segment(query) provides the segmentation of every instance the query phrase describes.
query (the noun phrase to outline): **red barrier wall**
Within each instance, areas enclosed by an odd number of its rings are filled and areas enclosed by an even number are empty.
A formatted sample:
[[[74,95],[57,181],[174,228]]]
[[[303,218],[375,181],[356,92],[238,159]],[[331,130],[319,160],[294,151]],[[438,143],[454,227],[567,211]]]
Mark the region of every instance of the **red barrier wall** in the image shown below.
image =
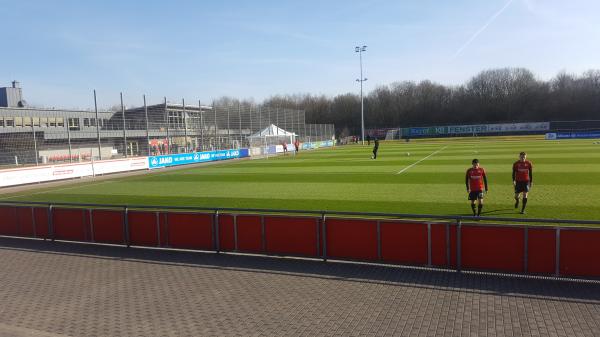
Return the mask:
[[[326,219],[326,232],[327,256],[333,258],[355,259],[364,260],[377,260],[377,242],[376,221],[372,220],[329,219]]]
[[[600,231],[567,229],[561,229],[560,234],[560,272],[561,276],[587,276],[600,277]]]
[[[13,236],[18,235],[17,216],[16,207],[12,206],[0,206],[0,235],[6,235]]]
[[[82,241],[86,242],[90,240],[91,236],[90,234],[88,210],[82,209],[54,208],[52,212],[52,216],[53,238],[59,240]]]
[[[373,261],[378,260],[377,243],[377,222],[373,220],[345,219],[334,218],[326,220],[326,240],[323,242],[323,225],[318,218],[273,216],[243,215],[220,214],[219,219],[219,241],[221,250],[230,251],[237,249],[244,252],[299,255],[315,257],[320,256],[325,242],[327,246],[327,257]],[[552,228],[539,228],[531,227],[527,229],[527,264],[525,268],[525,228],[476,225],[462,225],[461,230],[461,267],[467,269],[540,274],[554,274],[556,263],[556,230]],[[200,213],[178,213],[146,211],[130,211],[128,215],[130,245],[167,247],[206,250],[215,249],[213,215]],[[69,208],[52,208],[53,237],[60,240],[85,241],[119,244],[125,243],[124,226],[124,212],[119,210],[92,210]],[[380,221],[381,260],[396,263],[426,265],[427,261],[427,223],[404,223],[397,221]],[[600,230],[561,229],[559,270],[562,276],[600,277]],[[49,234],[48,207],[0,206],[0,235],[48,238]],[[453,224],[431,224],[431,263],[435,266],[455,268],[457,257],[457,226]]]
[[[524,229],[511,227],[462,226],[461,237],[461,262],[462,268],[480,270],[489,270],[515,272],[524,272]]]
[[[428,240],[427,225],[423,224],[392,222],[380,222],[381,248],[381,256],[383,261],[390,262],[413,264],[426,265],[428,261]]]
[[[446,232],[450,230],[449,225],[445,224],[431,224],[431,264],[434,266],[443,267],[448,266],[449,262],[450,262],[447,255],[447,237]]]
[[[265,233],[266,249],[267,253],[280,254],[287,254],[309,256],[315,257],[318,255],[317,244],[317,233],[318,227],[317,218],[299,218],[277,217],[265,217]]]
[[[213,241],[212,216],[207,214],[179,213],[165,213],[167,226],[168,247],[178,248],[207,250],[213,249]]]
[[[555,229],[547,229],[539,228],[541,229],[529,228],[528,230],[528,273],[539,274],[554,274],[555,270],[556,250]]]
[[[42,238],[49,238],[49,234],[48,213],[49,213],[48,208],[35,207],[34,210],[35,232],[35,237]]]
[[[159,246],[158,224],[159,220],[157,216],[156,212],[130,211],[128,213],[129,237],[130,245],[147,246]]]
[[[234,225],[233,216],[229,215],[219,215],[219,240],[220,250],[225,251],[235,251],[236,247],[235,248],[235,244]]]
[[[91,214],[92,216],[91,225],[92,229],[93,241],[96,242],[116,244],[125,244],[124,231],[124,211],[110,210],[93,210]]]
[[[33,210],[31,207],[17,207],[17,211],[18,231],[17,235],[27,237],[34,237],[35,230],[33,221],[34,217]]]
[[[264,252],[262,238],[262,229],[261,216],[239,215],[237,217],[237,234],[238,250],[248,252],[259,253]]]

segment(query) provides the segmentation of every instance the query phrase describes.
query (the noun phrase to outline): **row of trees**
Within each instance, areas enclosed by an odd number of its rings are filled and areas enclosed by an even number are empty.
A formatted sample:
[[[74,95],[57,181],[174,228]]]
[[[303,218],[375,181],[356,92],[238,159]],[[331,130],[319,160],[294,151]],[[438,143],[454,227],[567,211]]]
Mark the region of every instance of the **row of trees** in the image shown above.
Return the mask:
[[[591,70],[579,75],[560,73],[549,81],[538,80],[531,71],[521,68],[503,68],[483,71],[471,79],[465,84],[457,86],[446,86],[426,80],[419,83],[411,82],[400,82],[377,87],[364,98],[365,110],[365,124],[367,128],[382,128],[469,123],[529,121],[573,120],[600,119],[600,70]],[[336,130],[352,134],[360,134],[360,97],[352,92],[333,97],[317,96],[309,94],[299,95],[275,96],[265,100],[263,104],[273,106],[305,109],[308,123],[332,123],[336,125]]]

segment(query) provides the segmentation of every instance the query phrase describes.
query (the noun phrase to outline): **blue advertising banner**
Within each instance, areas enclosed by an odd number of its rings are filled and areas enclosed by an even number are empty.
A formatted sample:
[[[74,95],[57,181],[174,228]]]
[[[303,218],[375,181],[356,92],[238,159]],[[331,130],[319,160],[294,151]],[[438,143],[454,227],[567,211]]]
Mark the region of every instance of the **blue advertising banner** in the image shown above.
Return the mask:
[[[155,156],[148,157],[149,165],[150,169],[158,168],[181,165],[205,162],[248,157],[249,153],[248,149],[237,149],[235,150],[225,150],[179,154]]]
[[[547,139],[583,139],[596,138],[600,138],[600,131],[595,131],[597,132],[567,132],[569,133],[560,132],[553,134],[546,134],[551,136],[549,138],[547,135]]]
[[[334,141],[332,140],[327,140],[327,141],[307,142],[302,143],[301,145],[301,149],[306,150],[310,149],[314,149],[324,147],[330,147],[334,146]]]

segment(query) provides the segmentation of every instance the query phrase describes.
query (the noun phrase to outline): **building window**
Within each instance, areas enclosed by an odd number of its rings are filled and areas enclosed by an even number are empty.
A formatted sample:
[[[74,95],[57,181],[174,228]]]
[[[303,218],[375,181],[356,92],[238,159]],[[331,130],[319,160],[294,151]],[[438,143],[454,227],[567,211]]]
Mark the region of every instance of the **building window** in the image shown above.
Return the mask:
[[[40,126],[43,127],[48,127],[48,119],[47,117],[43,117],[41,118],[40,119]]]
[[[8,127],[14,127],[14,121],[12,117],[7,117],[9,118],[5,118],[5,126]]]
[[[24,117],[23,120],[23,126],[30,127],[32,126],[32,122],[31,117]]]
[[[64,118],[56,118],[58,128],[59,127],[64,127]]]
[[[21,117],[15,117],[15,126],[18,127],[22,127],[23,125],[23,118]]]
[[[53,118],[48,118],[49,127],[56,127],[56,118],[55,118],[51,117]]]
[[[34,117],[32,118],[33,120],[33,126],[40,126],[40,118],[38,117]]]
[[[83,125],[84,123],[84,127],[89,127],[90,125],[90,119],[88,118],[84,118]]]
[[[4,127],[4,118],[2,117],[0,117],[0,127]]]
[[[68,126],[70,130],[80,130],[80,119],[78,118],[68,118]]]

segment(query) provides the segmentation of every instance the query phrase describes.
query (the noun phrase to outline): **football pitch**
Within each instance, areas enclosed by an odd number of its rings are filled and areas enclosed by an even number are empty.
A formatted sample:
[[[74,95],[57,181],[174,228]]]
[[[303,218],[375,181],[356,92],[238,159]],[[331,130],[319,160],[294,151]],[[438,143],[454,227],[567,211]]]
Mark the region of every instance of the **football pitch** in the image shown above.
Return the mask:
[[[486,195],[483,216],[575,219],[600,220],[600,147],[595,140],[545,141],[541,136],[531,137],[491,137],[420,140],[408,142],[392,141],[381,141],[378,158],[371,159],[371,146],[349,145],[326,149],[302,151],[296,156],[292,154],[268,158],[239,160],[177,169],[157,170],[146,174],[102,180],[86,179],[71,184],[1,195],[0,200],[115,204],[280,209],[374,212],[450,215],[471,215],[465,187],[465,173],[473,158],[478,158],[487,173],[490,190]],[[514,205],[511,171],[520,151],[526,151],[533,164],[534,181],[525,215],[519,214]]]

